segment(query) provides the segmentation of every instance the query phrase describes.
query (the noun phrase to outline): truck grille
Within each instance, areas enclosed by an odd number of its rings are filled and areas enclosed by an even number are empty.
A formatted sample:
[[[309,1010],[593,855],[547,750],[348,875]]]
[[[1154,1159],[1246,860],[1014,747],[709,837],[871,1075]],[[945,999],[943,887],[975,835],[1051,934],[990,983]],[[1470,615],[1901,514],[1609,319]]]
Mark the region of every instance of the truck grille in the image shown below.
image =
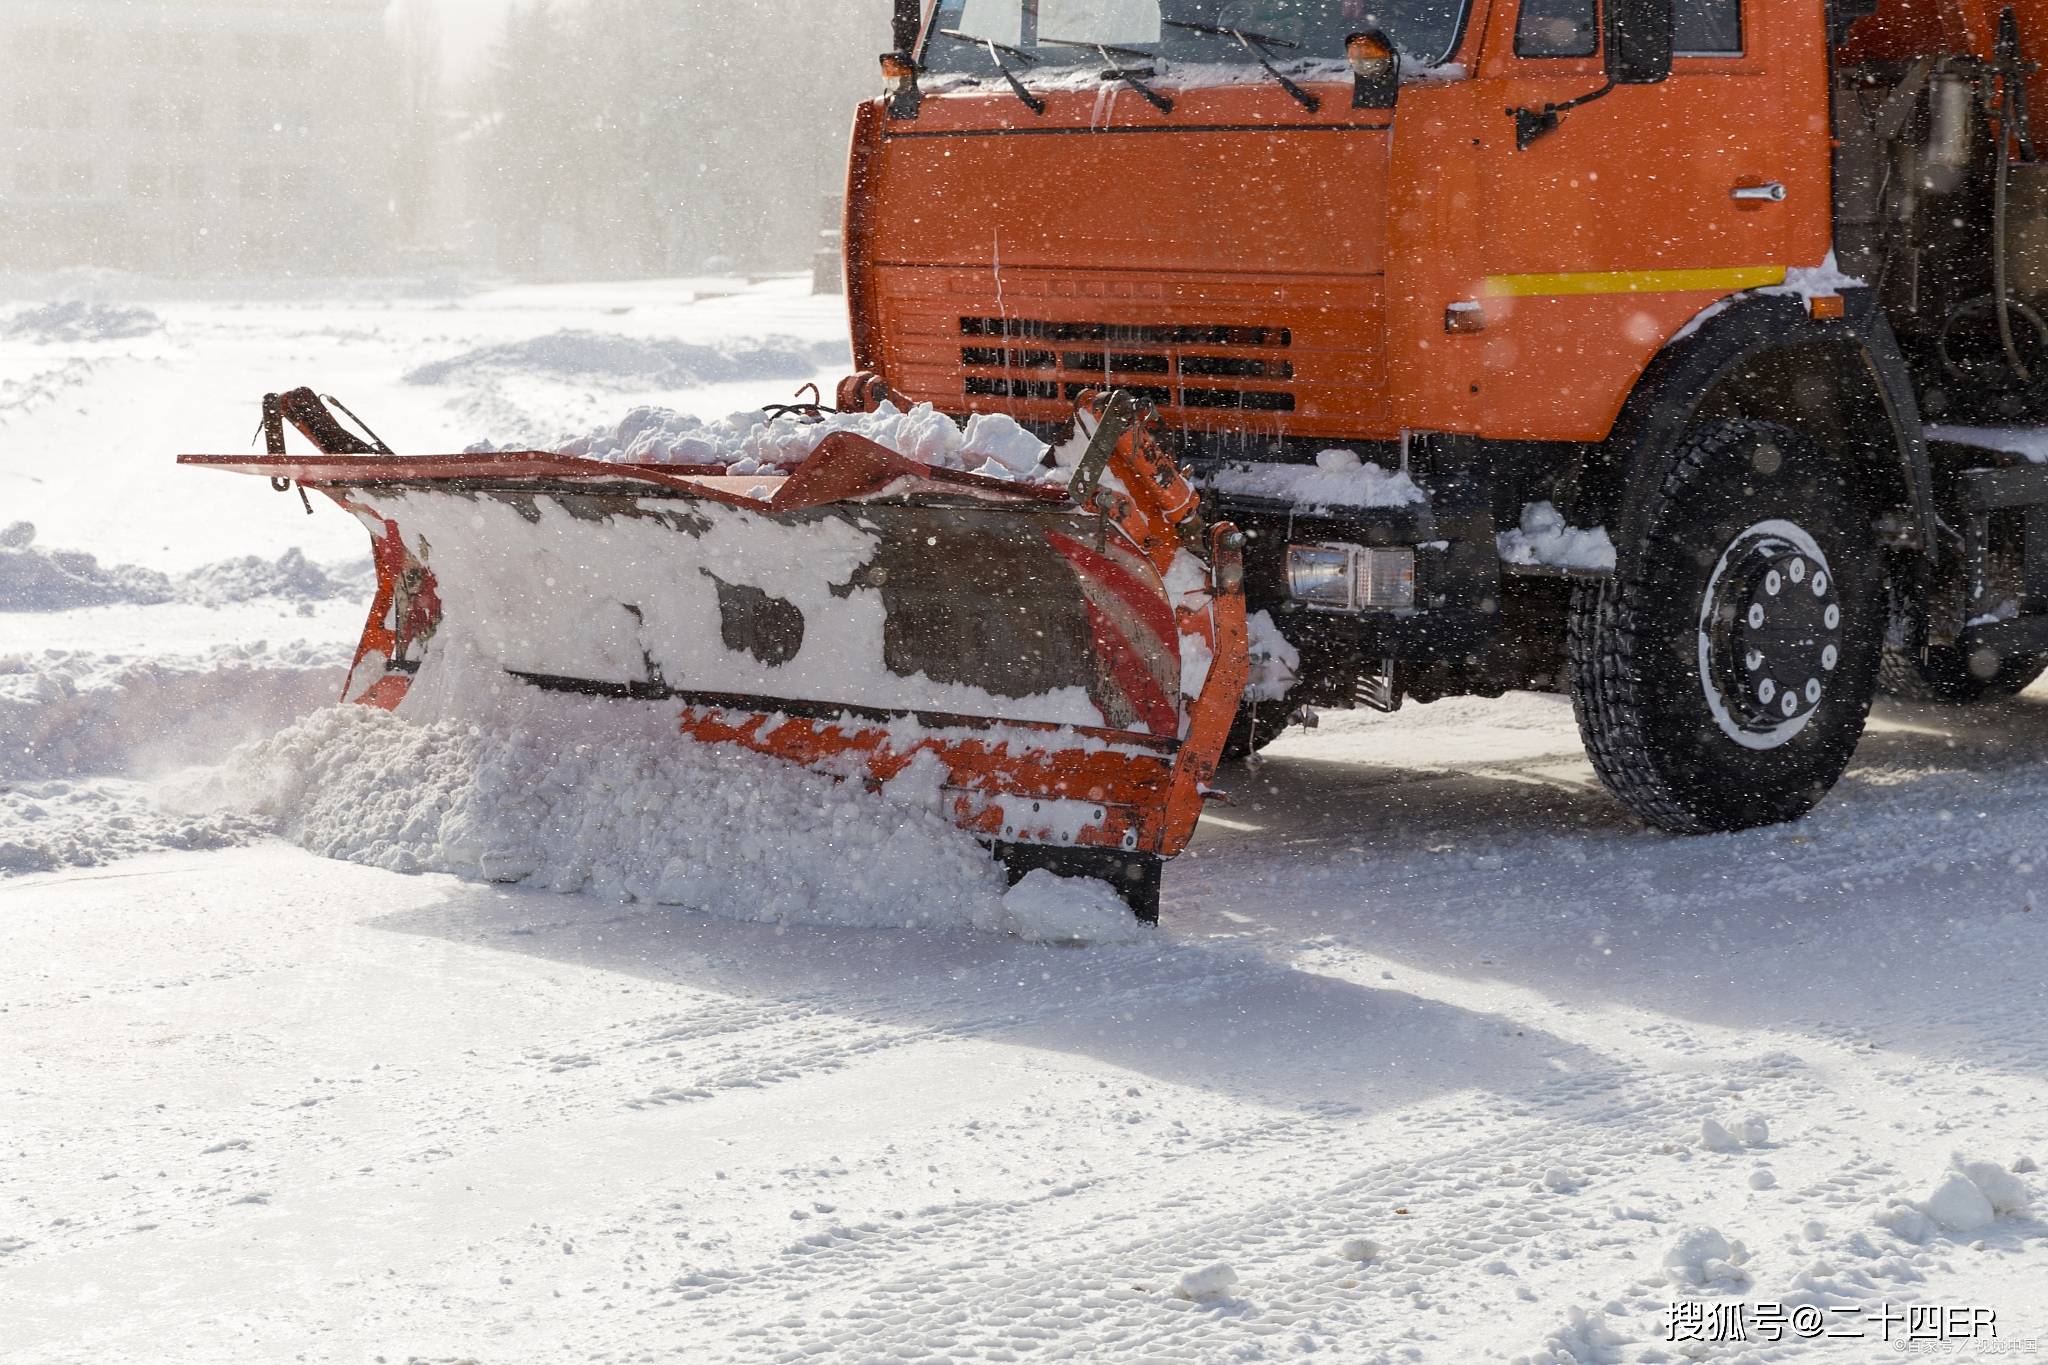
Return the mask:
[[[1074,402],[1084,390],[1122,389],[1164,408],[1282,412],[1295,411],[1294,366],[1286,353],[1294,342],[1290,328],[1253,325],[1132,325],[968,316],[959,318],[965,395]]]

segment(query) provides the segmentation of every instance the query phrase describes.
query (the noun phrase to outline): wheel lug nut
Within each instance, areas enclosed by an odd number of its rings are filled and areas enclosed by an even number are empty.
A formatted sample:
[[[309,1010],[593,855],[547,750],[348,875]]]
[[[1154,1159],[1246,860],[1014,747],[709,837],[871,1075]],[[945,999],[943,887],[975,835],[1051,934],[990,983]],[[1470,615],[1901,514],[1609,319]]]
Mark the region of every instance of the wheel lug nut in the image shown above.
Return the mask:
[[[1799,697],[1797,692],[1788,691],[1782,696],[1780,709],[1785,716],[1789,718],[1795,715],[1799,707]]]
[[[1749,626],[1753,629],[1761,628],[1765,622],[1765,615],[1762,604],[1751,604],[1747,617]]]
[[[1816,571],[1812,579],[1811,590],[1816,597],[1824,596],[1828,586],[1828,580],[1825,573]]]
[[[1836,666],[1839,659],[1839,651],[1835,645],[1829,644],[1822,649],[1821,660],[1823,668],[1832,671]]]
[[[1829,604],[1826,609],[1823,618],[1826,627],[1831,630],[1838,628],[1840,624],[1840,609],[1833,604]]]
[[[1755,672],[1761,668],[1763,663],[1763,656],[1760,650],[1750,649],[1745,656],[1745,666],[1748,671]]]
[[[1806,575],[1807,566],[1802,558],[1794,557],[1787,566],[1786,571],[1787,575],[1795,585],[1803,581]]]
[[[1775,569],[1768,572],[1764,580],[1764,587],[1767,594],[1771,596],[1777,596],[1782,589],[1783,581],[1779,572]]]
[[[1810,678],[1805,685],[1804,694],[1809,703],[1818,704],[1822,694],[1822,685],[1818,678]]]
[[[1773,679],[1766,677],[1759,682],[1756,689],[1758,698],[1761,703],[1768,705],[1772,702],[1778,691],[1777,685]]]

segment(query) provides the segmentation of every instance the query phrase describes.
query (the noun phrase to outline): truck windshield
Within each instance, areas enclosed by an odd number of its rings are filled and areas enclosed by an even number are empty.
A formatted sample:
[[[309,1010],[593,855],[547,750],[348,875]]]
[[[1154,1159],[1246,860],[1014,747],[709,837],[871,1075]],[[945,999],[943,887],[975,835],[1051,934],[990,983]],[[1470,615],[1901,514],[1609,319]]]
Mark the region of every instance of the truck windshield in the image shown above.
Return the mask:
[[[1375,28],[1386,34],[1409,61],[1433,65],[1446,59],[1457,44],[1467,0],[940,0],[926,46],[923,64],[933,70],[986,74],[990,71],[987,49],[965,39],[991,40],[1036,66],[1102,65],[1103,56],[1088,46],[1100,43],[1119,62],[1129,63],[1139,54],[1164,61],[1204,64],[1254,62],[1254,58],[1231,37],[1201,30],[1234,29],[1256,39],[1275,39],[1269,54],[1277,61],[1342,61],[1347,36]]]

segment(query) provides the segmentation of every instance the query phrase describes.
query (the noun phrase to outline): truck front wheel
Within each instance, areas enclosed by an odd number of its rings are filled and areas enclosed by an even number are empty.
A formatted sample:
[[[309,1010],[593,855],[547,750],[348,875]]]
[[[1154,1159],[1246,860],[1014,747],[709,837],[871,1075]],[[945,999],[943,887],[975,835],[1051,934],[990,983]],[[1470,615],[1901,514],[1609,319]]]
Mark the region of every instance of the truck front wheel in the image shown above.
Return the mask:
[[[1787,427],[1744,419],[1705,423],[1688,436],[1636,523],[1637,542],[1612,578],[1575,587],[1568,641],[1575,713],[1592,763],[1606,787],[1645,822],[1682,834],[1737,830],[1795,819],[1817,804],[1843,772],[1861,735],[1873,694],[1885,612],[1881,570],[1864,498],[1852,478],[1813,443]]]
[[[1288,727],[1291,718],[1298,708],[1288,702],[1260,700],[1243,703],[1225,741],[1220,762],[1227,764],[1243,762],[1262,751]]]

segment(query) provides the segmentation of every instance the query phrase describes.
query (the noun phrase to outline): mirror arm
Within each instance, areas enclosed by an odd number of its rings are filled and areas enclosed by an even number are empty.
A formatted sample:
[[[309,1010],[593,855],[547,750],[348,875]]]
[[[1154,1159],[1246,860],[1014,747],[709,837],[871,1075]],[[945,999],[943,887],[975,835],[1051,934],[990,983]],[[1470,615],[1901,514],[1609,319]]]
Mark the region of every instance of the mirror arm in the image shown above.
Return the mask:
[[[892,38],[894,50],[914,55],[924,23],[924,5],[921,0],[894,0],[892,19]]]
[[[1510,108],[1505,112],[1515,119],[1517,151],[1525,150],[1532,144],[1558,127],[1561,115],[1606,96],[1616,89],[1616,82],[1610,78],[1602,86],[1590,92],[1559,103],[1545,105],[1538,109],[1523,107]]]

